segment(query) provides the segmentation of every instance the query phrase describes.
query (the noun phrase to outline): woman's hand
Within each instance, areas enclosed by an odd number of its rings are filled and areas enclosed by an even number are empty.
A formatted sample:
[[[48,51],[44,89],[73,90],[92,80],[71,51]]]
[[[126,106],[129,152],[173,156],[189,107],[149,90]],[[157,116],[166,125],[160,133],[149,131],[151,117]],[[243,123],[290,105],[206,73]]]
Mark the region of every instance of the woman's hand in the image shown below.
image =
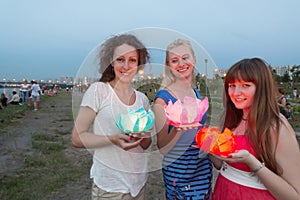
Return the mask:
[[[201,126],[201,124],[196,124],[198,125],[190,125],[175,127],[174,126],[172,131],[174,131],[178,133],[181,133],[189,130],[193,130],[198,129],[199,126]]]
[[[143,149],[147,149],[150,145],[152,141],[152,136],[153,128],[145,132],[139,133],[131,133],[127,135],[129,135],[131,140],[136,141],[140,141],[140,145]]]
[[[228,162],[241,162],[245,163],[249,165],[251,161],[252,157],[254,157],[253,155],[246,150],[237,150],[236,152],[229,154],[229,156],[228,157],[220,156],[213,154],[209,154],[221,160]]]
[[[138,139],[136,140],[131,136],[123,134],[116,134],[118,135],[109,136],[109,140],[114,144],[118,146],[126,151],[136,147],[140,144],[143,139],[143,138]]]
[[[125,135],[128,135],[132,138],[136,140],[143,138],[151,138],[151,134],[153,130],[153,128],[149,130],[144,132],[138,133],[129,133]]]

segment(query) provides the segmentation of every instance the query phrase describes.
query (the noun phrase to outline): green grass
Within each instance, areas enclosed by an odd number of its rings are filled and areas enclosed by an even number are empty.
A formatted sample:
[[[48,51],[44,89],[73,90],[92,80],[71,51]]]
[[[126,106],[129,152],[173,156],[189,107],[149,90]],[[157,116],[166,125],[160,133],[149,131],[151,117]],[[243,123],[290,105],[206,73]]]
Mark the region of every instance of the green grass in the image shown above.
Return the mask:
[[[23,159],[23,165],[18,171],[12,174],[0,174],[0,198],[3,200],[8,200],[12,199],[17,200],[32,200],[53,199],[64,186],[73,182],[78,182],[82,176],[86,173],[91,165],[91,160],[79,167],[70,163],[70,161],[65,152],[66,148],[71,145],[69,140],[64,138],[68,133],[57,130],[52,133],[45,131],[36,131],[32,132],[32,149],[28,152],[18,153]],[[14,108],[10,107],[5,111],[14,112],[16,114],[13,116],[7,112],[0,112],[0,118],[8,118],[8,113],[11,117],[1,124],[3,125],[8,125],[12,124],[11,121],[16,115],[24,114],[28,110],[32,110],[24,106],[18,106]],[[63,98],[63,96],[51,97],[43,96],[41,100],[50,104],[50,106],[54,106]],[[63,118],[67,121],[73,117],[70,111],[70,117]],[[14,150],[6,149],[8,153]]]
[[[16,119],[21,118],[24,116],[25,112],[29,110],[31,108],[27,106],[13,105],[9,105],[9,107],[3,110],[0,110],[0,125],[9,123],[12,119]]]
[[[47,133],[35,132],[32,135],[32,146],[35,150],[33,154],[29,155],[24,155],[24,160],[25,166],[14,175],[1,177],[0,192],[1,199],[49,199],[52,193],[58,190],[69,182],[78,180],[80,176],[80,169],[74,166],[71,166],[64,152],[66,145],[63,140],[63,137],[59,136],[49,136]]]

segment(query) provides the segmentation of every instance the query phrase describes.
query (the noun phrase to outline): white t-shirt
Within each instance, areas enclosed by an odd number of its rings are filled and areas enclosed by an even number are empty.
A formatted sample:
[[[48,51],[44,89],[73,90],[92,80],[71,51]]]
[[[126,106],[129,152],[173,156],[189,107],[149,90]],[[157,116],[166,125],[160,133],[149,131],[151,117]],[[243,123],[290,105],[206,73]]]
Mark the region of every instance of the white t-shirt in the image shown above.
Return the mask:
[[[20,98],[18,94],[14,94],[11,99],[10,102],[19,102],[20,100]]]
[[[21,84],[21,89],[19,90],[24,91],[29,91],[31,86],[31,85],[27,83],[28,84],[23,84],[25,83]]]
[[[94,150],[93,160],[93,164],[91,168],[90,176],[94,179],[95,184],[100,188],[108,192],[131,193],[132,196],[136,196],[147,181],[147,155],[140,146],[126,151],[113,144]],[[111,135],[123,133],[116,125],[118,114],[127,112],[131,109],[136,110],[143,106],[147,110],[150,108],[148,98],[142,93],[138,91],[135,91],[136,96],[136,100],[134,104],[130,106],[124,104],[118,97],[109,83],[97,82],[91,85],[83,96],[81,106],[87,106],[94,110],[97,114],[94,121],[93,128],[93,132],[97,135]]]
[[[32,92],[31,95],[34,96],[40,96],[39,93],[40,89],[41,90],[39,86],[40,85],[38,85],[34,83],[31,88]]]

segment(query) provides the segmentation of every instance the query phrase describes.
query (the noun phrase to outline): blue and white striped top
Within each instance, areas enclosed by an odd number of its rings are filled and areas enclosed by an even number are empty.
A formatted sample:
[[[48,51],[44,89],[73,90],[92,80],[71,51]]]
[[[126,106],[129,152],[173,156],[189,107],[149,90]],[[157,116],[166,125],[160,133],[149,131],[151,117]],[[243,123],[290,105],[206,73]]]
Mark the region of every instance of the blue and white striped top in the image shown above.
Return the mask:
[[[192,129],[182,133],[179,139],[172,149],[164,156],[163,161],[163,166],[162,171],[165,185],[166,197],[168,200],[172,199],[180,199],[195,200],[208,199],[211,192],[212,169],[212,165],[209,159],[207,154],[202,151],[198,148],[194,147],[195,144],[196,146],[195,137],[197,130]],[[166,90],[161,90],[156,94],[155,99],[160,98],[164,100],[167,104],[170,100],[174,103],[178,100],[173,96]],[[198,99],[202,99],[198,90],[194,89],[194,91]],[[204,125],[207,115],[206,113],[200,123]],[[171,130],[172,126],[169,126],[169,131]]]

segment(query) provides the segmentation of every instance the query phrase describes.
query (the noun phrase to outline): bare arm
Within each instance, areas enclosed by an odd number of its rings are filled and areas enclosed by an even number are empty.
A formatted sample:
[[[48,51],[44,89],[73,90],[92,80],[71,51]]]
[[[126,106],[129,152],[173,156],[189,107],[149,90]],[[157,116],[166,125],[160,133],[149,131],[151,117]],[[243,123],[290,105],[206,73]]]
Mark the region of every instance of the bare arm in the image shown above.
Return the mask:
[[[260,180],[275,198],[285,200],[287,199],[292,200],[296,200],[300,199],[300,175],[299,171],[300,167],[300,153],[298,143],[296,139],[295,134],[293,130],[286,120],[284,118],[285,124],[281,126],[278,145],[276,153],[276,159],[279,165],[283,168],[283,172],[281,175],[277,175],[266,167],[262,167],[256,174]],[[238,152],[231,154],[233,158],[225,158],[217,157],[220,159],[230,162],[242,162],[247,163],[251,170],[257,169],[260,165],[260,161],[255,158],[252,154],[245,150],[242,150]]]
[[[124,134],[119,134],[108,136],[100,136],[90,132],[89,131],[90,126],[93,122],[96,116],[96,112],[91,109],[92,108],[86,107],[80,107],[80,108],[77,119],[76,119],[74,127],[72,131],[72,142],[75,147],[82,148],[100,148],[105,146],[114,144],[115,145],[120,146],[123,150],[128,150],[137,146],[140,145],[141,141],[142,140],[138,140],[133,142],[130,138],[130,137]]]
[[[178,140],[183,130],[182,129],[172,128],[172,130],[168,133],[169,124],[168,126],[167,121],[165,114],[164,107],[165,103],[161,98],[157,98],[153,107],[153,110],[155,114],[156,122],[155,124],[157,132],[157,145],[161,153],[165,155],[166,154],[171,150]]]
[[[222,166],[223,162],[222,160],[217,158],[218,157],[211,155],[213,154],[209,154],[209,157],[214,166],[217,170],[220,170]]]
[[[283,174],[279,176],[274,173],[266,168],[259,171],[257,174],[261,180],[271,193],[278,199],[289,199],[291,200],[296,199],[300,199],[300,175],[299,171],[300,167],[300,155],[299,146],[295,136],[295,132],[294,131],[286,119],[282,116],[284,123],[280,129],[279,141],[276,153],[276,159],[279,164],[283,169]]]

